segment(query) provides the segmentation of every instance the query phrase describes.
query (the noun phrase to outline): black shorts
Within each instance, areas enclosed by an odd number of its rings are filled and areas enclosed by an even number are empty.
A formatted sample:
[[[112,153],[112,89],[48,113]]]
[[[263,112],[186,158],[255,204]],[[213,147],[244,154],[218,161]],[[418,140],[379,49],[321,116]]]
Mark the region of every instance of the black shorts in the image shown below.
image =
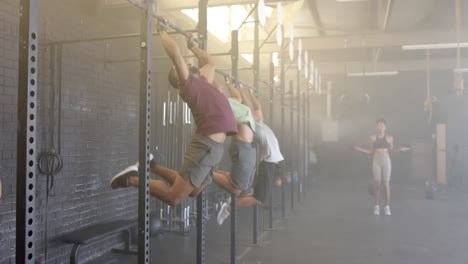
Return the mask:
[[[258,174],[254,182],[254,191],[253,196],[259,201],[263,203],[267,202],[270,196],[272,190],[272,186],[275,176],[277,165],[276,163],[261,161],[258,167]]]

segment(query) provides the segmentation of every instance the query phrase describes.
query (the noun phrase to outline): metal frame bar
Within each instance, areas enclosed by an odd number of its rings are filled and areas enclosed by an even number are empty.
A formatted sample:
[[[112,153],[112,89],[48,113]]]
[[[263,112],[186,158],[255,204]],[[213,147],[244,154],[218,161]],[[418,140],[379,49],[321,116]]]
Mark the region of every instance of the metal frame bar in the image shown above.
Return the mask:
[[[251,10],[240,25],[237,30],[239,31],[242,27],[245,23],[246,24],[248,19],[253,12],[257,9],[258,5],[258,2]],[[255,23],[258,23],[258,18],[256,17],[255,19]],[[258,15],[258,12],[257,13]]]
[[[37,91],[37,81],[39,25],[39,0],[20,0],[19,50],[18,79],[17,150],[17,165],[16,216],[16,263],[28,263],[33,264],[35,261],[35,241],[36,225],[35,221],[36,207],[36,143]]]
[[[296,140],[294,136],[291,136],[289,142],[290,145],[289,150],[290,159],[289,164],[291,180],[290,186],[291,188],[290,192],[291,198],[291,208],[294,209],[295,207],[295,181],[294,179],[296,166],[296,148],[294,144]],[[290,100],[291,108],[293,104],[294,106],[294,81],[290,79],[289,84],[289,90],[291,94]],[[293,134],[294,128],[294,113],[292,108],[289,109],[290,113],[290,130]]]
[[[281,48],[281,59],[280,88],[281,94],[280,92],[281,108],[281,142],[283,142],[283,147],[284,149],[285,135],[285,130],[284,126],[285,120],[285,105],[284,107],[285,99],[285,61],[286,55],[285,51]],[[281,194],[281,205],[282,219],[286,218],[285,193],[285,178],[284,180],[286,166],[282,166],[281,179],[282,177]]]
[[[259,21],[258,12],[255,12],[254,38],[253,73],[254,83],[254,87],[259,88],[259,78],[260,66],[259,43]],[[258,207],[256,204],[253,208],[253,244],[256,245],[258,244]],[[257,159],[256,164],[256,168],[255,177],[258,177],[258,172],[260,163]],[[252,12],[258,8],[258,2],[249,14],[246,19],[249,17]],[[258,146],[257,149],[257,158],[259,157],[258,152]],[[259,92],[256,96],[259,97]]]
[[[205,264],[206,260],[205,251],[205,230],[206,232],[205,222],[206,202],[206,188],[197,197],[197,230],[196,263],[199,264]],[[198,29],[199,42],[199,48],[206,51],[207,47],[208,25],[207,26],[208,10],[208,0],[199,0],[199,17]]]
[[[93,42],[104,41],[121,39],[136,38],[140,37],[140,33],[129,33],[125,34],[122,34],[105,36],[101,37],[94,37],[78,39],[62,40],[58,40],[48,41],[47,43],[48,45],[61,44],[72,44],[88,42]],[[153,32],[152,35],[155,36],[159,36],[159,32]],[[193,30],[188,30],[185,32],[197,32],[196,28]],[[168,32],[168,34],[178,34],[178,32]]]
[[[152,50],[153,46],[152,39],[152,32],[153,25],[152,20],[153,4],[153,0],[146,0],[146,7],[142,12],[140,46],[140,56],[141,60],[140,69],[140,91],[139,136],[139,177],[138,200],[138,264],[149,263],[149,183],[150,173],[149,169],[150,161],[149,157],[150,147],[150,124],[151,102],[151,82]]]
[[[232,264],[237,264],[237,237],[236,239],[237,231],[237,195],[233,194],[231,196],[231,250],[230,257],[231,255],[230,262]],[[231,35],[231,50],[232,54],[231,59],[232,63],[231,68],[232,66],[232,76],[235,81],[236,79],[236,86],[238,87],[239,83],[238,78],[238,61],[239,57],[238,40],[238,30],[232,30]]]
[[[301,113],[301,98],[300,94],[301,84],[300,86],[301,80],[300,72],[298,69],[297,74],[296,94],[297,98],[297,116],[296,114],[297,122],[297,129],[296,127],[297,133],[297,148],[295,148],[296,154],[296,164],[298,173],[297,176],[297,200],[298,204],[301,203],[301,175],[303,175],[302,168],[302,164],[303,158],[301,154],[301,147],[302,149],[301,140],[301,129],[300,131],[301,125],[300,119]]]
[[[305,200],[306,194],[307,194],[307,190],[306,186],[308,177],[309,177],[308,172],[308,168],[309,156],[308,149],[309,147],[307,139],[307,131],[308,121],[307,117],[308,101],[308,88],[307,91],[303,94],[302,98],[303,98],[303,130],[303,155],[304,153],[303,167],[304,171],[302,185],[303,200]]]
[[[274,110],[273,106],[274,96],[274,80],[275,68],[273,62],[270,62],[270,79],[271,85],[269,90],[270,94],[269,107],[269,120],[271,126],[273,123]],[[272,183],[269,202],[269,228],[273,230],[273,192],[275,184],[274,184],[272,180]],[[275,169],[275,175],[277,172]],[[276,177],[276,175],[275,176],[274,180]]]

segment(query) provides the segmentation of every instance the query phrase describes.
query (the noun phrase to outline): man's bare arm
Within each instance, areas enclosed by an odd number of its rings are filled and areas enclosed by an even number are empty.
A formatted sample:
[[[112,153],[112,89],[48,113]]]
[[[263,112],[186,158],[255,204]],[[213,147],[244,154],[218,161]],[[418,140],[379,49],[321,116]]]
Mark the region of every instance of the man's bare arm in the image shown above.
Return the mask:
[[[249,91],[250,98],[252,102],[253,110],[253,114],[257,122],[263,122],[264,120],[262,108],[262,106],[260,102],[257,98],[253,92],[254,91]]]
[[[173,63],[176,69],[179,79],[180,80],[187,80],[189,75],[189,72],[187,66],[180,50],[177,44],[167,33],[164,28],[160,26],[159,29],[160,35],[160,39],[164,49],[169,57]]]
[[[211,56],[206,52],[199,48],[194,41],[192,37],[188,37],[190,38],[187,38],[187,43],[188,47],[197,58],[199,60],[200,66],[200,75],[205,77],[209,83],[213,84],[213,82],[215,78],[215,63]]]
[[[241,97],[242,99],[242,104],[243,104],[247,106],[251,109],[252,113],[254,112],[253,106],[251,101],[250,101],[249,97],[246,93],[245,89],[241,87],[240,89],[239,87]]]

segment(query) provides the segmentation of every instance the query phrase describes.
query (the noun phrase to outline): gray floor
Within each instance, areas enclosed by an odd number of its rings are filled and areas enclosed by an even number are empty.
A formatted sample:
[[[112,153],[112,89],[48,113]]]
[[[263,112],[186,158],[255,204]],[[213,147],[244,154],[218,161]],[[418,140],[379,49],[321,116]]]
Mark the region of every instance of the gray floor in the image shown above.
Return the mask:
[[[392,216],[372,216],[372,199],[367,193],[366,182],[355,178],[341,178],[332,180],[320,179],[308,195],[306,201],[292,211],[288,211],[287,219],[278,223],[275,231],[264,230],[267,222],[266,211],[262,210],[262,247],[251,247],[251,210],[242,211],[239,221],[239,263],[251,264],[268,263],[292,263],[375,264],[386,263],[390,264],[407,263],[417,264],[468,263],[468,252],[466,248],[468,241],[468,230],[466,226],[468,218],[467,196],[459,192],[454,194],[449,192],[439,194],[435,201],[424,200],[423,183],[419,181],[400,181],[393,184]],[[195,263],[195,234],[185,237],[168,234],[152,240],[151,263]],[[207,233],[207,263],[229,263],[229,221],[222,227],[218,227],[211,221]],[[107,263],[137,263],[133,258],[125,259],[121,257],[116,261],[111,254],[95,263],[105,263],[104,259],[113,260]],[[280,215],[276,211],[276,220],[280,220]]]
[[[440,194],[436,201],[425,201],[421,184],[415,183],[402,184],[394,186],[393,207],[393,216],[373,216],[371,199],[365,192],[366,186],[347,182],[329,182],[312,194],[309,201],[289,219],[280,232],[272,233],[269,237],[271,244],[268,248],[254,250],[246,258],[246,263],[341,263],[345,264],[356,263],[386,263],[390,264],[401,263],[468,263],[468,254],[466,247],[468,240],[466,224],[468,223],[468,212],[465,199],[456,199],[458,195]]]

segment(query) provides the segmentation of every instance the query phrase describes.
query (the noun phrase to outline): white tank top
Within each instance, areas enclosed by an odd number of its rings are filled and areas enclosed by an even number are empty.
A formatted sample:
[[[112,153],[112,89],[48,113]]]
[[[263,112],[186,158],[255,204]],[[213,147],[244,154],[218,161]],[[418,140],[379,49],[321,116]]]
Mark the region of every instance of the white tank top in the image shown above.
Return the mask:
[[[254,140],[259,144],[260,161],[264,161],[273,163],[277,163],[284,160],[284,158],[280,151],[279,143],[276,137],[270,127],[263,123],[256,123],[256,131],[254,135]]]

